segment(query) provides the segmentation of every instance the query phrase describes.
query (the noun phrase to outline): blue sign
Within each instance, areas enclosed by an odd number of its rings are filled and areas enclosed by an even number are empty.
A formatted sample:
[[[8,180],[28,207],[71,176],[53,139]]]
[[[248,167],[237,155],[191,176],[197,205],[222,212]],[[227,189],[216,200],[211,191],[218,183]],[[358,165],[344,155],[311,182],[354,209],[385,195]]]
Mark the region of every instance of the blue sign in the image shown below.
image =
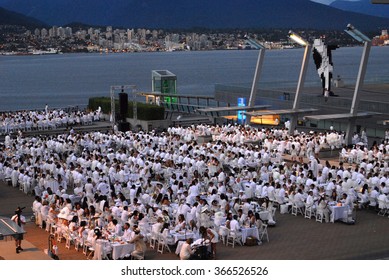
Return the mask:
[[[243,110],[242,110],[237,112],[237,122],[242,124],[244,123],[246,119],[246,115],[244,113],[247,111]],[[246,98],[238,98],[237,103],[239,107],[243,107],[247,106]]]

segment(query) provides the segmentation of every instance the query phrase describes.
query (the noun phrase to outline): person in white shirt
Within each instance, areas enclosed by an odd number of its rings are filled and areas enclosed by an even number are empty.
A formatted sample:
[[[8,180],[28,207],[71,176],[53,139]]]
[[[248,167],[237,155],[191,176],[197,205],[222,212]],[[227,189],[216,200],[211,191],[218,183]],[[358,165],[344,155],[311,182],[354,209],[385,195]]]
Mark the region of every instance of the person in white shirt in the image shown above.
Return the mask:
[[[133,236],[132,237],[133,233],[130,227],[130,225],[127,221],[125,224],[124,222],[123,228],[123,232],[122,239],[125,240],[130,240]]]
[[[188,260],[193,258],[196,250],[191,247],[192,242],[193,244],[193,240],[192,238],[188,238],[182,246],[179,254],[180,260]]]
[[[309,207],[316,208],[315,201],[313,195],[313,191],[309,191],[308,196],[306,200],[306,207]]]
[[[114,224],[114,229],[113,234],[117,236],[122,236],[123,234],[122,226],[121,225],[118,221],[117,219],[113,219],[112,222],[113,226]]]
[[[294,197],[294,201],[297,207],[302,208],[300,207],[304,207],[305,203],[304,204],[304,199],[303,194],[301,189],[298,189],[298,190]]]

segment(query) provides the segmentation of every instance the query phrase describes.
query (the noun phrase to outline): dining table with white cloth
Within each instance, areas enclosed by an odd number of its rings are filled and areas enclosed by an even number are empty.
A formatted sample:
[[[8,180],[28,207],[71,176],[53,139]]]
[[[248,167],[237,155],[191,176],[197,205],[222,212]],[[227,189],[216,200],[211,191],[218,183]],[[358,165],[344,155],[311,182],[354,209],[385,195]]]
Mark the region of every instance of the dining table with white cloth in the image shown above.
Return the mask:
[[[259,240],[259,236],[258,229],[255,227],[243,227],[241,228],[242,238],[242,244],[245,244],[246,242],[247,237],[251,237],[249,236],[256,238],[258,240]]]
[[[189,238],[194,238],[194,233],[192,231],[184,230],[182,231],[177,232],[175,231],[170,231],[170,233],[173,238],[175,243],[176,243],[181,240],[187,240]]]
[[[129,243],[125,241],[113,241],[105,239],[99,239],[97,240],[96,240],[94,256],[93,259],[97,260],[106,259],[108,254],[111,253],[112,258],[113,260],[122,259],[127,256],[131,254],[134,250],[135,249],[135,245],[133,243]]]
[[[94,253],[93,259],[95,260],[99,260],[106,259],[108,254],[112,251],[112,248],[110,244],[109,240],[101,239],[97,239],[96,242],[94,250],[95,250]]]
[[[329,205],[330,211],[331,209],[330,222],[332,222],[333,223],[338,220],[346,221],[348,216],[348,211],[349,207],[347,206],[343,206]]]
[[[115,260],[124,258],[124,257],[129,255],[133,252],[135,248],[135,244],[131,243],[123,242],[113,242],[111,243],[112,251],[112,259]]]
[[[263,210],[258,213],[260,217],[260,219],[266,221],[273,220],[273,218],[270,212],[271,211],[265,210]]]

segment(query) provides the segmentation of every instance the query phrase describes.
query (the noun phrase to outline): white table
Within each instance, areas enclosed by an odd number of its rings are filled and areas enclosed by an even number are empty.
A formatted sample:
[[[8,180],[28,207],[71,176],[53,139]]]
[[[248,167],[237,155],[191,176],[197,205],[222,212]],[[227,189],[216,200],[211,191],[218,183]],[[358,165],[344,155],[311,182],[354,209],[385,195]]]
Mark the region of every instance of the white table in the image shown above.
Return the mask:
[[[347,219],[348,211],[349,207],[347,206],[329,206],[329,207],[331,211],[330,221],[333,223],[338,220],[341,220],[346,221]]]
[[[101,260],[106,258],[108,253],[112,251],[111,245],[110,244],[108,240],[100,239],[99,238],[96,242],[95,246],[95,250],[93,258],[95,260]]]
[[[131,252],[133,252],[135,248],[135,245],[129,243],[121,244],[118,242],[113,242],[112,244],[111,242],[112,252],[112,259],[114,259],[115,260],[124,258],[125,256],[131,254]]]
[[[266,220],[264,221],[268,220],[266,221],[272,220],[272,216],[270,212],[266,210],[259,212],[259,217],[260,215],[261,220]]]
[[[256,227],[252,227],[248,228],[245,227],[241,229],[242,235],[242,244],[245,244],[246,242],[247,237],[251,236],[259,240],[259,236],[258,229]]]
[[[194,233],[190,231],[177,232],[171,231],[170,233],[173,237],[175,243],[176,243],[181,240],[185,241],[186,239],[190,238],[194,238]]]

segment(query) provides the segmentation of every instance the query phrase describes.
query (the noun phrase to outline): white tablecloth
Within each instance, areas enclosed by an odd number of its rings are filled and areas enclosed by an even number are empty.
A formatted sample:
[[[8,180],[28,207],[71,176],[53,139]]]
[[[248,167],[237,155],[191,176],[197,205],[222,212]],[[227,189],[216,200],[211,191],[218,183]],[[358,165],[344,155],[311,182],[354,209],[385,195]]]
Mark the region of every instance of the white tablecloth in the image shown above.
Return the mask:
[[[177,246],[175,252],[176,255],[179,255],[182,247],[183,245],[186,241],[178,241]]]
[[[242,235],[242,244],[246,243],[246,241],[247,237],[251,236],[259,240],[259,236],[258,229],[255,227],[251,227],[253,228],[243,228],[241,229]]]
[[[105,259],[107,255],[112,249],[110,244],[108,240],[100,239],[96,241],[95,250],[93,259],[96,260],[100,260]]]
[[[126,244],[115,243],[111,243],[112,249],[112,259],[116,260],[119,259],[124,258],[125,256],[130,254],[135,248],[134,244],[124,243]]]
[[[260,215],[261,220],[272,220],[272,216],[270,212],[266,210],[259,212],[259,217]]]
[[[173,236],[174,242],[177,242],[181,240],[185,241],[186,239],[190,238],[194,238],[194,236],[193,232],[187,231],[182,233],[180,232],[176,232],[172,231],[169,233]]]
[[[329,206],[329,207],[331,211],[331,216],[330,220],[333,224],[336,220],[347,220],[347,216],[348,206]]]

